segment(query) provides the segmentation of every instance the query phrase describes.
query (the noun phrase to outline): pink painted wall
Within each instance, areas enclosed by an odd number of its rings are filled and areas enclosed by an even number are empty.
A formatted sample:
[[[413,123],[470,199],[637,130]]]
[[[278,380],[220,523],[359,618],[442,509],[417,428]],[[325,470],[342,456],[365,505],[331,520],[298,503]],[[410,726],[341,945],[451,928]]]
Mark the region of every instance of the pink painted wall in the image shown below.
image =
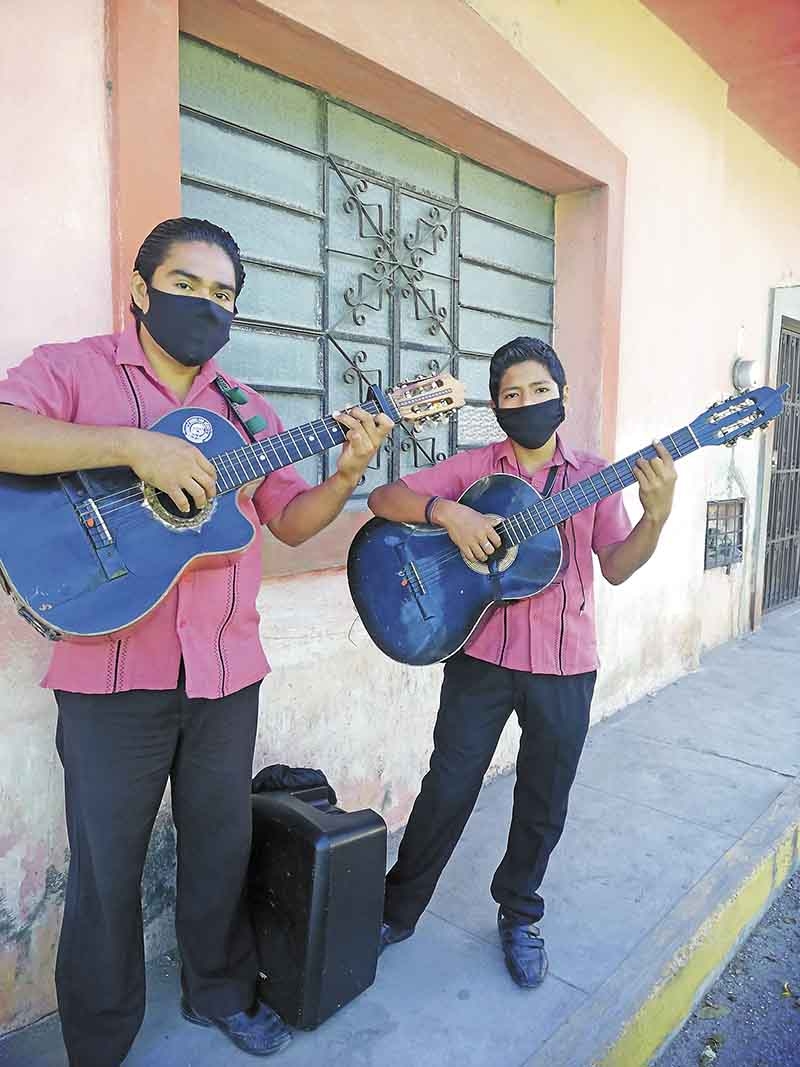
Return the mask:
[[[799,277],[797,213],[800,173],[726,112],[724,85],[694,54],[633,0],[607,6],[581,0],[511,4],[504,0],[471,0],[471,22],[484,37],[492,26],[520,52],[513,69],[548,78],[630,163],[624,204],[614,201],[608,210],[625,215],[620,359],[618,452],[641,445],[656,428],[670,429],[726,389],[738,331],[744,327],[748,355],[763,349],[770,286]],[[6,210],[0,214],[0,243],[6,254],[0,296],[3,327],[0,371],[22,358],[34,343],[108,330],[112,325],[110,181],[104,13],[137,13],[133,0],[42,0],[5,16],[0,49],[0,93],[13,104],[5,113],[0,178]],[[369,804],[383,811],[393,828],[404,821],[426,765],[439,671],[402,668],[380,656],[357,624],[342,573],[328,572],[264,583],[262,632],[275,670],[265,689],[256,763],[276,761],[325,766],[348,808]],[[65,861],[60,771],[52,740],[55,717],[52,697],[36,687],[48,649],[0,600],[0,966],[0,1032],[53,1009],[52,975]],[[722,574],[703,576],[700,555],[705,498],[727,491],[731,459],[728,454],[694,461],[683,482],[670,532],[654,563],[636,581],[603,597],[600,611],[606,669],[595,710],[602,715],[693,666],[701,640],[711,644],[739,631],[746,591]],[[581,223],[588,207],[602,217],[604,192],[572,192],[559,200],[557,338],[570,363],[594,343],[593,324],[608,316],[608,290],[620,287],[593,284],[592,265],[613,259],[600,224],[587,234]],[[587,433],[618,386],[606,380],[582,382],[581,434]],[[306,14],[330,35],[333,6],[312,0],[275,0],[272,8]],[[184,0],[183,10],[230,34],[231,24],[219,27],[221,2]],[[412,111],[420,86],[407,85],[398,120],[421,130],[431,111]],[[739,476],[753,494],[756,449],[742,447]],[[117,154],[118,161],[148,134],[153,141],[155,108]],[[510,768],[515,739],[513,726],[501,742],[492,770]],[[580,318],[563,299],[565,281],[592,314]],[[111,28],[118,48],[140,22],[134,17]],[[558,130],[549,150],[566,154],[564,132],[578,121],[573,113]],[[148,0],[141,12],[169,17],[173,0]],[[393,0],[397,21],[419,31],[408,4]],[[465,96],[458,107],[464,137],[474,125]],[[236,0],[235,8],[256,17],[267,2]],[[515,100],[516,140],[523,140],[522,100]],[[451,63],[455,89],[464,95],[464,70]],[[478,62],[472,68],[477,91],[486,80]],[[365,0],[339,8],[349,20]],[[121,112],[143,116],[129,97]],[[343,695],[331,719],[331,689]],[[569,157],[574,167],[589,167],[588,158]],[[394,39],[386,62],[402,54]],[[309,63],[308,35],[299,59]],[[363,70],[375,74],[380,56]],[[125,211],[139,208],[125,196]]]
[[[5,100],[0,168],[3,209],[0,213],[0,247],[4,250],[0,290],[0,372],[21,360],[34,344],[108,331],[111,321],[107,113],[104,62],[104,0],[43,0],[31,5],[4,5],[0,43],[0,99]],[[56,711],[51,695],[37,688],[49,647],[13,614],[5,597],[0,598],[0,731],[0,928],[8,931],[0,943],[0,1030],[21,1025],[53,1008],[52,971],[59,922],[65,850],[59,766],[52,741]]]

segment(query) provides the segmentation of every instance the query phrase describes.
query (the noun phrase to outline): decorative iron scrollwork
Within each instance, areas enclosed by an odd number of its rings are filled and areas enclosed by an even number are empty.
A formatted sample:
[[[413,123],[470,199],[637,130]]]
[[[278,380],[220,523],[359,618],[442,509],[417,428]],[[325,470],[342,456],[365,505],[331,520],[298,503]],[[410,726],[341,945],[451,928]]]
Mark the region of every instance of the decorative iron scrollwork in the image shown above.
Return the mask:
[[[449,232],[439,207],[431,204],[426,215],[416,219],[414,231],[406,234],[403,243],[406,255],[398,256],[395,246],[395,230],[391,227],[384,227],[384,211],[382,203],[366,202],[363,198],[371,186],[363,176],[349,181],[336,165],[332,164],[347,192],[342,206],[347,213],[357,212],[359,221],[359,236],[363,239],[377,239],[371,257],[371,269],[359,273],[357,285],[349,287],[344,294],[344,301],[353,309],[352,318],[357,327],[366,324],[366,310],[382,311],[384,294],[394,296],[398,288],[398,273],[400,277],[399,291],[404,300],[413,297],[415,318],[419,321],[429,320],[428,331],[432,336],[443,330],[448,316],[447,308],[439,303],[435,289],[421,286],[425,279],[423,268],[425,257],[435,257]]]
[[[442,324],[447,320],[447,310],[445,306],[438,303],[436,291],[433,287],[423,290],[414,285],[410,285],[403,288],[402,295],[405,299],[413,295],[415,318],[419,321],[429,319],[428,332],[433,336],[442,328]],[[424,298],[427,293],[430,297],[429,301]]]
[[[359,194],[367,193],[369,186],[367,180],[362,177],[354,181],[353,185],[348,190],[349,194],[343,202],[343,210],[350,215],[357,210],[359,223],[359,237],[364,238],[370,238],[379,237],[382,245],[390,248],[394,242],[395,233],[392,227],[384,228],[384,210],[383,205],[377,202],[365,202]],[[369,211],[375,209],[377,221]]]
[[[386,287],[386,263],[377,259],[374,263],[375,273],[361,272],[358,278],[358,288],[350,287],[344,292],[344,301],[353,308],[352,317],[355,324],[361,326],[366,322],[366,314],[360,309],[365,308],[380,312],[383,307],[383,300]],[[370,294],[373,300],[377,296],[377,302],[373,303],[367,297],[367,287],[371,284],[374,288],[374,294]]]
[[[359,375],[353,365],[349,365],[343,374],[343,381],[348,384],[352,384],[359,379]],[[367,353],[363,350],[358,350],[352,358],[354,363],[362,364],[366,363],[368,358]]]
[[[453,344],[447,328],[449,313],[423,267],[439,254],[449,238],[449,212],[429,203],[400,242],[393,227],[386,225],[390,213],[382,203],[366,201],[372,187],[365,177],[345,173],[334,159],[328,158],[328,165],[338,177],[346,193],[342,206],[347,214],[358,216],[358,237],[364,241],[361,269],[356,280],[344,290],[345,318],[350,318],[358,327],[366,325],[369,310],[381,313],[385,308],[385,298],[413,301],[413,312],[416,320],[424,324],[431,335],[442,333]],[[368,469],[380,469],[384,448],[387,455],[412,454],[414,468],[428,466],[446,458],[446,451],[436,450],[436,437],[419,437],[422,427],[416,423],[412,432],[405,428],[406,437],[386,440]],[[351,356],[334,335],[337,324],[328,327],[328,339],[348,364],[342,375],[344,382],[351,386],[358,382],[362,403],[372,379],[377,377],[377,385],[382,388],[382,375],[380,369],[370,370],[366,367],[367,355],[363,349]],[[427,363],[426,373],[438,374],[441,369],[441,360],[432,357]],[[450,275],[449,262],[447,268],[439,270],[440,275]],[[366,474],[358,484],[364,486]]]
[[[415,231],[406,235],[403,242],[405,247],[411,254],[410,258],[412,263],[416,267],[421,267],[424,261],[423,253],[429,256],[437,255],[439,245],[447,239],[448,233],[447,225],[440,221],[441,213],[439,207],[431,206],[428,212],[428,218],[420,217],[416,220]],[[431,248],[426,246],[430,240]]]

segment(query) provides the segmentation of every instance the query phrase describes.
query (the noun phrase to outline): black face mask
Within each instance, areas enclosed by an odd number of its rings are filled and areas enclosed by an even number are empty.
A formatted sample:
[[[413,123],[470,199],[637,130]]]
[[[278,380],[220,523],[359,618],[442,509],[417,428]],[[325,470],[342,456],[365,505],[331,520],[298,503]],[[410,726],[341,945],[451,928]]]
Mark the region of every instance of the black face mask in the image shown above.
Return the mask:
[[[192,367],[201,366],[209,360],[228,342],[234,314],[209,299],[167,293],[150,286],[148,290],[150,303],[148,312],[139,317],[152,337],[160,347],[181,364]]]
[[[550,438],[564,420],[565,414],[562,398],[558,397],[541,403],[509,408],[496,408],[494,413],[501,428],[512,440],[524,448],[533,449],[541,448]]]

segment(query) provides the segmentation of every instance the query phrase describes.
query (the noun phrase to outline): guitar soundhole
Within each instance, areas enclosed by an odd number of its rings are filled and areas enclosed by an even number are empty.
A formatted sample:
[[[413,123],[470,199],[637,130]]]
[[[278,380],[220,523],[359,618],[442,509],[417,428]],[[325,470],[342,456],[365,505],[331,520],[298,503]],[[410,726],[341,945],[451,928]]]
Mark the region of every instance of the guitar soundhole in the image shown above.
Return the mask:
[[[185,529],[197,528],[205,522],[212,512],[215,505],[215,500],[199,509],[191,498],[187,497],[190,507],[188,512],[181,511],[169,495],[147,484],[144,488],[144,496],[146,504],[158,520],[172,528]]]
[[[508,569],[516,559],[519,550],[518,546],[510,544],[503,535],[501,545],[488,557],[486,562],[475,562],[468,560],[462,555],[465,564],[476,573],[487,575],[491,573],[501,573]],[[496,518],[498,516],[488,516]]]
[[[201,511],[190,497],[186,498],[190,506],[190,510],[188,512],[180,510],[170,496],[159,490],[156,494],[156,499],[162,511],[181,521],[190,522],[198,516]]]
[[[490,569],[495,566],[499,569],[505,569],[502,565],[512,548],[510,544],[503,540],[500,547],[496,548],[488,557],[486,562]]]

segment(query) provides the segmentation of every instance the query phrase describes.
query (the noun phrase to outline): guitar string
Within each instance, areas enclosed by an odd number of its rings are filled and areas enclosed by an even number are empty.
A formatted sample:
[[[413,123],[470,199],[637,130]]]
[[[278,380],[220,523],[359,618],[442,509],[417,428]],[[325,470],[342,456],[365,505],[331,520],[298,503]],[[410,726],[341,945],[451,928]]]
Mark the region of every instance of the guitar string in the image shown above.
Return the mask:
[[[572,495],[574,503],[581,503],[575,496],[575,491],[580,490],[585,499],[578,510],[583,510],[599,500],[589,496],[587,490],[582,487],[582,483],[578,483],[554,497],[542,498],[529,508],[506,517],[504,521],[495,525],[494,529],[502,535],[507,533],[511,535],[508,547],[516,547],[524,541],[558,525],[573,514],[566,496]],[[416,568],[422,577],[431,577],[440,570],[440,565],[462,554],[460,549],[455,548],[430,558],[422,569]],[[527,517],[533,510],[544,513],[546,518],[553,520],[540,529]],[[511,538],[518,536],[519,531],[523,533],[521,540],[516,541]],[[561,516],[560,511],[563,506],[567,512]],[[620,484],[620,490],[631,483]],[[513,523],[518,527],[515,531]],[[562,495],[565,499],[561,501]]]
[[[125,502],[121,500],[111,507],[98,507],[99,514],[107,516],[135,506],[141,507],[144,501],[141,485],[136,487],[130,487],[126,490],[122,490],[114,494],[108,494],[106,498],[99,498],[109,500],[115,497],[119,497],[124,498],[125,494],[129,494],[130,498]],[[439,574],[443,565],[462,553],[459,549],[453,548],[427,560],[424,565],[419,568],[417,572],[422,579],[431,580]],[[509,528],[513,531],[512,523],[516,522],[520,530],[523,530],[531,524],[523,517],[529,509],[517,515],[509,516],[506,520],[495,527],[501,535],[508,532]],[[571,514],[569,510],[569,505],[566,500],[560,505],[558,496],[553,498],[547,498],[548,505],[556,505],[555,511],[556,521],[551,525],[556,525]],[[573,492],[580,489],[586,501],[584,507],[590,506],[593,501],[589,497],[587,489],[582,487],[582,483],[578,483],[576,486],[572,487],[570,491],[573,496],[573,502],[577,502]],[[668,435],[677,454],[676,458],[680,458],[683,454],[678,445],[675,444],[675,436],[683,431],[677,431],[675,435]],[[220,455],[230,456],[244,454],[250,446],[244,446],[240,448]],[[291,431],[285,431],[284,434],[275,436],[288,437],[296,451],[300,452],[296,442],[291,437]],[[560,516],[559,511],[559,506],[567,506],[567,512],[564,516]],[[223,490],[221,495],[232,491],[242,486],[233,486]],[[620,489],[631,483],[625,483],[615,471],[616,476],[621,483]],[[259,443],[265,446],[274,440],[271,437]],[[630,469],[629,457],[619,462],[626,463]],[[277,450],[275,444],[270,444],[270,446],[277,456]],[[328,417],[335,426],[340,427],[332,417]],[[547,516],[548,513],[548,506],[541,507]],[[612,470],[620,464],[615,464],[605,470]],[[644,458],[641,450],[636,456]],[[253,481],[266,475],[258,475]],[[289,456],[288,450],[284,444],[284,449]],[[534,536],[541,531],[534,530]],[[239,464],[244,468],[242,459]],[[603,471],[597,473],[602,477]],[[309,457],[298,456],[300,459]],[[542,500],[537,503],[542,506]],[[558,495],[566,496],[566,493]],[[586,479],[586,481],[591,481],[591,479]]]
[[[227,462],[235,477],[239,477],[234,460],[248,477],[244,482],[224,487],[216,495],[224,495],[267,476],[282,467],[271,467],[268,471],[257,471],[249,457],[252,446],[245,446],[239,449],[230,450],[213,457],[215,464],[219,460],[218,473],[230,481],[231,473],[220,463],[223,459]],[[144,502],[144,492],[142,486],[138,485],[100,499],[109,501],[113,497],[119,495],[120,499],[113,501],[112,506],[102,505],[96,508],[103,518],[132,506],[141,506]],[[253,452],[255,459],[269,459],[265,454],[271,449],[275,457],[284,467],[309,458],[316,454],[313,450],[304,456],[297,441],[291,437],[292,431],[285,431],[290,443],[298,455],[295,459],[291,458],[287,445],[280,441],[281,445],[290,463],[283,463],[274,442],[276,438],[269,438],[257,443],[263,450],[261,456]],[[331,444],[328,448],[338,446],[344,442],[335,439],[331,430],[342,427],[333,419],[331,427],[325,426],[326,431],[331,438]],[[248,476],[245,460],[253,476]],[[91,507],[88,511],[88,516],[92,517]],[[308,445],[307,439],[303,437],[303,442]]]
[[[584,484],[599,476],[605,481],[604,473],[626,463],[632,474],[632,467],[629,461],[633,458],[648,458],[642,453],[647,453],[651,458],[657,454],[653,448],[646,448],[607,467],[588,478],[552,497],[541,498],[531,508],[507,517],[503,522],[496,525],[494,529],[502,534],[509,532],[509,525],[515,522],[523,534],[530,523],[524,516],[535,509],[542,510],[549,519],[554,517],[550,512],[555,505],[555,521],[546,526],[542,530],[534,529],[533,533],[528,532],[518,543],[513,541],[509,547],[514,547],[530,537],[556,526],[573,514],[566,498],[572,494],[574,504],[579,502],[574,495],[579,488],[586,502],[579,510],[584,510],[593,503],[597,503],[606,497],[602,495],[595,499],[589,496]],[[416,565],[417,573],[422,581],[431,581],[440,575],[443,565],[457,557],[463,555],[460,549],[452,548],[428,559],[421,565]],[[663,438],[671,442],[670,452],[674,459],[684,457],[692,451],[694,442],[690,438],[687,442],[687,451],[682,451],[675,438],[680,434],[689,433],[688,428],[683,428]],[[615,493],[635,483],[625,481],[614,471],[616,477],[621,483]],[[559,510],[562,506],[567,508],[566,514],[560,515]],[[517,535],[511,526],[511,532]],[[476,561],[480,566],[483,561]]]
[[[234,475],[238,477],[234,461],[247,474],[245,460],[254,476],[248,481],[255,481],[281,468],[275,467],[267,471],[257,472],[249,457],[248,445],[241,448],[227,451],[211,458],[219,474],[230,480],[230,473],[223,464],[223,460],[227,463]],[[144,490],[141,483],[93,500],[100,515],[107,516],[128,506],[142,503],[144,499]],[[313,451],[307,455],[302,454],[296,441],[290,437],[290,443],[299,456],[291,460],[287,445],[280,441],[281,446],[290,459],[290,463],[299,462],[315,454]],[[273,437],[258,443],[266,453],[270,448],[277,459],[281,460]],[[237,485],[223,487],[221,493],[233,491],[249,483],[245,481]],[[334,440],[330,431],[326,425],[326,431],[332,439],[332,447],[340,443]],[[88,508],[88,516],[92,516],[92,509]],[[86,507],[85,500],[80,506]],[[256,456],[260,459],[266,457]]]
[[[299,432],[304,443],[308,444],[301,427],[295,427],[255,443],[266,449],[271,448],[276,457],[280,459],[277,448],[280,444],[292,464],[316,454],[312,451],[308,456],[303,456],[293,435]],[[100,515],[109,515],[125,506],[141,504],[143,497],[143,489],[140,484],[97,498],[93,501]],[[254,471],[250,456],[254,445],[246,445],[214,456],[213,462],[227,460],[236,477],[235,461],[246,472],[244,465],[245,459]],[[321,422],[325,431],[332,440],[332,447],[340,443],[333,441],[332,429],[341,431],[341,426],[333,416],[324,416],[319,420],[313,420],[306,425],[313,427],[315,422]],[[362,407],[370,414],[376,414],[381,411],[374,401],[367,401]],[[291,460],[285,438],[297,453],[296,459]],[[268,472],[256,473],[253,482],[277,469],[273,468]],[[218,472],[230,478],[224,466],[217,468]],[[236,485],[221,490],[225,492],[241,487]],[[86,501],[77,506],[80,514],[80,507],[85,507]],[[87,517],[92,517],[90,508]],[[675,447],[680,458],[680,450]],[[114,507],[107,507],[113,503]]]
[[[269,459],[264,453],[271,451],[283,466],[298,462],[317,454],[313,450],[306,455],[302,453],[299,445],[293,434],[300,433],[302,442],[308,446],[308,441],[300,426],[255,443],[263,449],[261,456],[253,451],[255,446],[248,445],[221,453],[212,458],[219,474],[230,480],[231,475],[223,463],[225,460],[235,476],[239,477],[235,463],[247,474],[246,462],[254,476],[243,483],[223,487],[218,495],[233,491],[269,475],[281,467],[272,467],[267,471],[257,471],[250,456],[260,460]],[[143,504],[144,498],[144,488],[139,484],[93,500],[101,516],[107,516],[131,506]],[[331,439],[331,448],[344,442],[335,439],[333,431],[342,427],[331,415],[323,419],[314,421],[323,423],[325,431]],[[83,501],[78,507],[78,512],[83,507],[87,518],[93,517],[93,510]],[[289,460],[289,464],[284,464],[277,449],[279,444]],[[285,438],[298,455],[292,460]]]
[[[307,437],[300,426],[287,430],[254,443],[264,448],[269,447],[278,456],[277,447],[280,446],[289,456],[287,444],[291,445],[295,451],[300,452],[297,441],[293,435],[299,433],[302,441],[307,444]],[[211,457],[213,463],[222,458],[227,459],[231,466],[235,460],[242,466],[254,449],[254,445],[245,445]],[[111,502],[120,503],[120,498],[143,492],[139,484],[94,499],[95,504],[101,511],[103,505]],[[334,441],[330,430],[341,429],[341,424],[332,416],[325,416],[318,420],[313,420],[305,425],[313,427],[315,423],[321,422],[325,431],[333,441],[332,447],[343,442]],[[379,414],[380,410],[371,400],[362,407],[369,414]],[[299,455],[292,463],[308,458],[315,453],[312,451],[309,456]],[[263,478],[269,471],[257,476]],[[226,473],[223,467],[222,474]]]
[[[460,550],[455,547],[435,557],[433,557],[425,562],[424,566],[420,567],[417,572],[422,580],[426,580],[430,581],[439,576],[443,565],[461,554]],[[104,517],[111,514],[116,513],[134,506],[142,507],[143,499],[140,487],[137,494],[135,487],[134,489],[136,499],[131,500],[127,503],[121,503],[116,506],[109,508],[98,509]],[[510,526],[513,533],[512,523],[516,522],[520,530],[524,529],[522,523],[527,521],[519,518],[515,514],[507,518],[504,522],[495,527],[501,534],[508,532]],[[570,512],[563,516],[559,516],[557,498],[553,498],[548,498],[548,504],[552,504],[556,501],[556,522],[552,525],[556,525],[561,521],[569,516]],[[593,501],[588,497],[586,489],[580,489],[586,500],[586,506],[590,505]],[[682,453],[676,444],[675,446],[673,435],[673,445],[679,457]],[[573,492],[581,487],[581,482],[572,488]],[[223,493],[232,491],[235,486],[231,489],[223,490]],[[564,504],[568,509],[569,505],[565,500]],[[243,449],[232,450],[240,453]],[[642,456],[641,450],[636,456]],[[621,483],[621,488],[624,487],[625,483]],[[544,509],[547,514],[547,506]],[[143,514],[149,514],[149,512],[143,512]]]
[[[586,503],[578,510],[582,510],[605,497],[591,498],[583,484],[592,478],[588,478],[553,497],[542,498],[531,508],[507,517],[503,522],[493,528],[502,534],[508,532],[510,527],[513,534],[518,535],[511,524],[515,523],[524,536],[520,541],[512,541],[511,548],[525,540],[559,524],[572,514],[567,497],[572,494],[574,504],[579,502],[574,493],[580,489]],[[440,574],[442,565],[463,554],[457,547],[427,560],[423,566],[417,566],[417,573],[422,580],[432,580]],[[530,532],[530,522],[525,516],[535,509],[544,513],[547,518],[556,519],[541,530],[535,528]],[[675,435],[670,435],[678,458],[686,454],[681,452],[674,440]],[[616,478],[621,482],[618,492],[632,483],[625,483],[617,473]],[[628,460],[632,457],[627,457],[618,463],[625,463],[630,467]],[[566,514],[560,515],[561,507],[566,507]],[[594,478],[604,473],[602,471],[590,477]],[[608,470],[619,465],[615,464],[603,470]],[[637,456],[642,456],[640,451]]]
[[[294,435],[299,434],[302,442],[308,447],[307,436],[300,425],[257,442],[265,451],[271,450],[282,466],[290,465],[308,458],[316,454],[313,450],[307,455],[303,455]],[[122,508],[142,503],[144,495],[142,485],[135,485],[92,500],[102,516],[109,515]],[[230,475],[224,465],[217,466],[217,460],[226,462],[238,479],[235,463],[246,473],[245,462],[254,470],[250,457],[253,452],[254,445],[246,445],[211,457],[219,473],[229,479]],[[339,422],[332,416],[326,415],[305,425],[313,427],[319,422],[331,440],[331,444],[323,450],[343,444],[345,431]],[[394,389],[389,395],[395,407],[403,402],[410,387]],[[383,410],[373,401],[367,401],[360,405],[367,414],[378,415]],[[273,467],[268,471],[257,472],[250,481],[255,481],[272,473],[281,467]],[[440,394],[435,391],[429,392],[423,401],[428,404]],[[244,482],[237,485],[223,487],[222,493],[231,491],[249,483]],[[278,451],[280,445],[290,463],[284,464]],[[288,444],[298,453],[297,458],[291,459]],[[335,440],[334,432],[343,433],[343,440]],[[86,505],[84,500],[78,507],[78,511]],[[447,395],[448,389],[438,391],[443,395]],[[91,507],[86,517],[93,517]],[[256,458],[266,459],[263,455]],[[320,437],[318,431],[314,436]]]
[[[107,494],[92,501],[100,514],[107,516],[125,507],[136,506],[143,502],[144,494],[142,484]],[[302,455],[293,434],[300,431],[303,442],[308,444],[300,426],[255,443],[271,449],[279,459],[276,442],[280,444],[292,464],[316,454],[312,451],[307,457]],[[220,454],[214,458],[215,464],[217,459],[222,460],[226,457],[236,478],[238,476],[233,462],[237,461],[242,469],[246,473],[244,463],[246,459],[252,470],[255,470],[249,457],[253,447],[251,444]],[[312,427],[315,422],[321,422],[326,433],[332,438],[331,429],[341,430],[341,425],[331,416],[324,416],[319,420],[312,420],[308,425]],[[367,401],[362,407],[371,414],[378,414],[381,409],[372,401]],[[91,507],[86,515],[81,515],[81,508],[86,508],[86,502],[82,501],[77,507],[78,515],[85,520],[93,517]],[[296,460],[291,460],[284,438],[298,453]],[[392,397],[399,397],[407,392],[407,388],[399,388],[392,391]],[[273,468],[268,472],[257,473],[252,480],[256,481],[277,469]],[[248,483],[243,483],[222,489],[223,493],[237,489]],[[230,477],[223,466],[218,472]],[[676,445],[677,458],[680,458],[682,454]],[[674,444],[674,435],[667,435],[672,439]],[[332,440],[333,446],[339,443]],[[436,559],[427,562],[435,563]],[[510,520],[516,517],[511,515]],[[112,502],[114,506],[108,507]],[[260,455],[260,459],[266,458]],[[680,430],[675,433],[684,432]],[[449,553],[447,559],[451,558]]]

